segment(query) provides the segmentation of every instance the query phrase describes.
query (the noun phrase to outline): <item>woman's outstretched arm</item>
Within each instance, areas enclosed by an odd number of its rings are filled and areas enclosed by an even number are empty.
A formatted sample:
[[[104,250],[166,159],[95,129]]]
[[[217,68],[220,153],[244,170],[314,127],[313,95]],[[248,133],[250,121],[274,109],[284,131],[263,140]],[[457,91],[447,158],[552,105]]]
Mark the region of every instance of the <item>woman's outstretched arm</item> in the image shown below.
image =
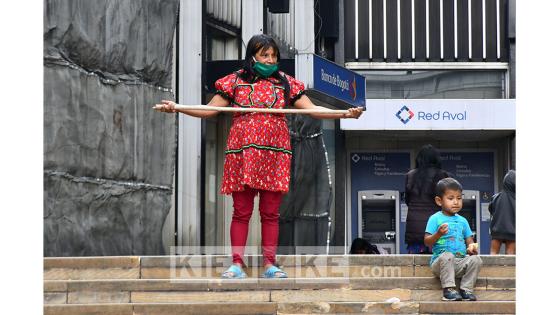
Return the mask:
[[[160,104],[156,104],[155,108],[156,108],[162,112],[172,113],[176,113],[178,112],[192,116],[202,118],[208,118],[216,115],[220,112],[218,111],[195,110],[179,109],[175,109],[176,103],[172,101],[166,100],[162,100]],[[210,101],[207,105],[221,107],[226,107],[231,103],[227,99],[218,94],[216,94]]]
[[[348,109],[347,113],[339,114],[341,113],[325,114],[310,114],[313,118],[320,119],[330,119],[353,118],[359,118],[362,113],[362,108],[358,107],[356,108],[352,108]],[[329,110],[328,108],[320,106],[315,105],[306,95],[302,95],[301,97],[294,102],[294,107],[301,109],[314,109]]]

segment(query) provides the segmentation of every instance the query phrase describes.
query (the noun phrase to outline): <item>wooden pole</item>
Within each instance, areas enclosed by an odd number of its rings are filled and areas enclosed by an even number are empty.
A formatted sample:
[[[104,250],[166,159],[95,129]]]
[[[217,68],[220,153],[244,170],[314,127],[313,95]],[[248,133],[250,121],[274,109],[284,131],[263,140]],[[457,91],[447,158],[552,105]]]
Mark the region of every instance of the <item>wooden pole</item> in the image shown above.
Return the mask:
[[[320,114],[346,114],[350,112],[347,110],[339,110],[317,109],[287,109],[265,108],[254,108],[232,107],[225,107],[202,105],[184,105],[176,104],[175,107],[176,110],[204,110],[208,111],[231,112],[256,112],[263,113],[286,114],[311,114],[315,113]],[[160,111],[161,107],[156,105],[152,108],[155,110]]]

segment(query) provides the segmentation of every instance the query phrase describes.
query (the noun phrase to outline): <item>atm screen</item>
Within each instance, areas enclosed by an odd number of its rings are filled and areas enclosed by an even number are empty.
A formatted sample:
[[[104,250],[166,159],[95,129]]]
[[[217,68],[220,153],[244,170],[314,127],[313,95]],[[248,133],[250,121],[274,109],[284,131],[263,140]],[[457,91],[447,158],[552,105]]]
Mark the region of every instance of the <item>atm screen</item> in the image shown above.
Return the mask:
[[[369,212],[363,212],[363,219],[364,223],[363,230],[365,232],[378,232],[393,231],[394,229],[392,222],[392,215],[391,211],[373,211]]]
[[[474,213],[473,209],[465,209],[463,208],[458,214],[462,216],[466,219],[469,224],[470,227],[473,232],[476,232],[476,227]]]

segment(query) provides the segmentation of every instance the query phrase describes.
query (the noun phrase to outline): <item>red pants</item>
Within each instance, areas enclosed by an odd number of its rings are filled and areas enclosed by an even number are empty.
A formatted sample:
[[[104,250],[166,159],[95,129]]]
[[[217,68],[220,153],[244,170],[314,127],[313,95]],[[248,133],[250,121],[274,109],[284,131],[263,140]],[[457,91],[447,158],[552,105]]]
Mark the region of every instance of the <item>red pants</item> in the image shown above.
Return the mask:
[[[261,241],[264,265],[275,263],[275,257],[278,240],[279,224],[279,209],[283,195],[281,192],[277,192],[262,190],[257,190],[247,187],[243,192],[232,192],[234,210],[230,232],[233,257],[233,263],[243,264],[243,256],[248,234],[249,223],[253,210],[255,196],[258,193],[260,197],[259,205],[259,209],[261,221]]]

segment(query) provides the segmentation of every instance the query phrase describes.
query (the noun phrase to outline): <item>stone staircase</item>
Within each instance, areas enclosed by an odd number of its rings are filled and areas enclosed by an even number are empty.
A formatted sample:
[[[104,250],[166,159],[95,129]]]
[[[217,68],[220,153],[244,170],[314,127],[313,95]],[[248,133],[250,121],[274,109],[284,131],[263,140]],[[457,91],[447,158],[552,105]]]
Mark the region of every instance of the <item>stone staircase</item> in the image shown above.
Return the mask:
[[[204,255],[183,256],[154,256],[44,258],[44,314],[230,314],[445,314],[515,314],[515,256],[481,256],[484,264],[476,284],[475,293],[480,301],[473,302],[441,302],[441,288],[438,280],[432,276],[428,264],[429,256],[413,255],[319,255],[277,256],[278,262],[289,275],[288,279],[265,279],[257,277],[263,272],[258,256],[248,256],[246,271],[249,277],[241,280],[219,279],[220,274],[232,262],[228,256]]]

